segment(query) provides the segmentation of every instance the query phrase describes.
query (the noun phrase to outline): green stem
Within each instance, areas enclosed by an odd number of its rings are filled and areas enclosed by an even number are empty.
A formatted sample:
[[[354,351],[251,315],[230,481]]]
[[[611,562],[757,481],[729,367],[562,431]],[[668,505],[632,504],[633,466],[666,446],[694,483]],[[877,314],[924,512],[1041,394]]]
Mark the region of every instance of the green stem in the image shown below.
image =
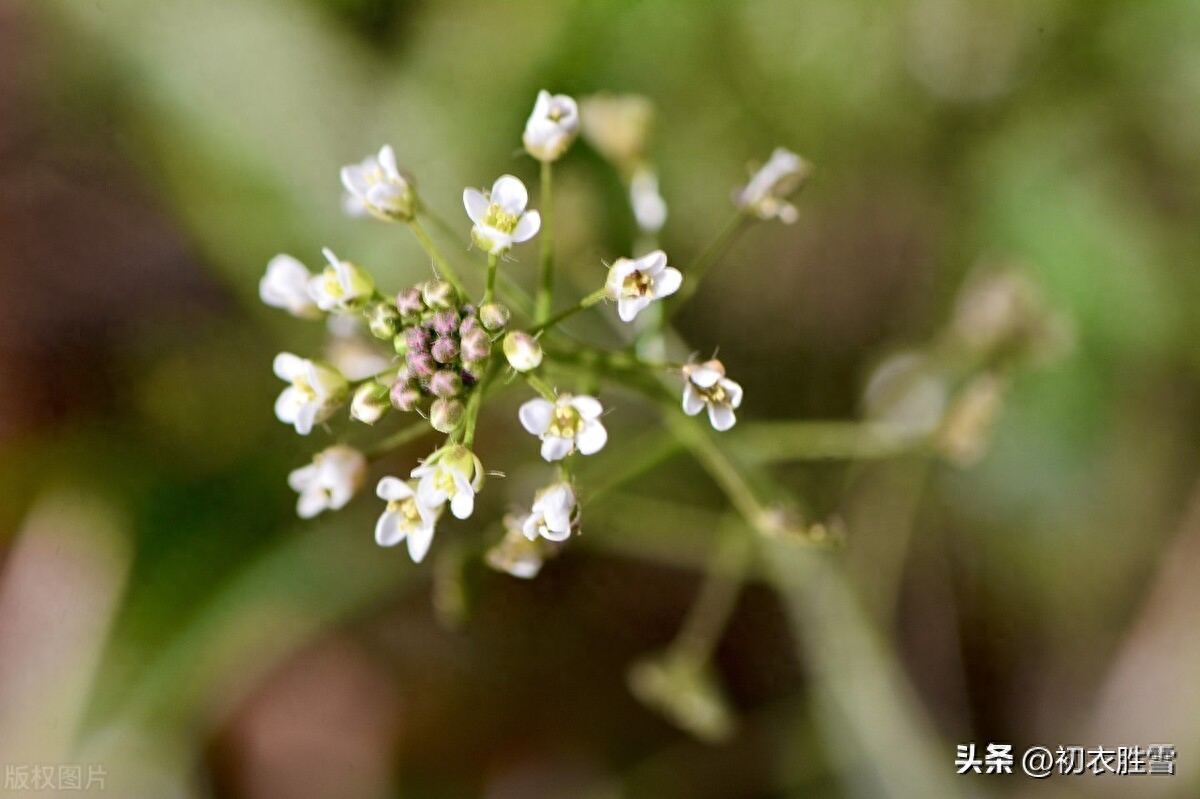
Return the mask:
[[[427,232],[417,219],[413,218],[409,223],[410,228],[426,252],[433,260],[440,277],[444,278],[455,288],[460,300],[466,302],[468,294],[464,284],[453,269],[439,251]]]
[[[383,439],[365,453],[370,460],[375,460],[402,446],[418,439],[432,430],[427,421],[421,419]]]
[[[665,415],[666,424],[696,460],[720,487],[746,523],[760,532],[768,532],[767,512],[738,468],[730,461],[708,433],[699,427],[696,420],[672,412]]]
[[[712,555],[703,584],[669,650],[673,657],[695,664],[702,664],[708,660],[727,626],[740,594],[751,553],[750,540],[744,535],[730,535],[722,537]]]
[[[551,328],[573,315],[589,308],[603,300],[608,296],[606,289],[600,289],[583,298],[579,303],[564,310],[540,323],[529,332],[533,335],[537,335]]]
[[[738,210],[727,222],[715,238],[687,270],[683,272],[684,278],[683,284],[670,303],[663,311],[663,325],[691,298],[698,289],[707,272],[719,257],[746,227],[753,217],[743,210]]]
[[[552,175],[552,165],[550,161],[543,161],[541,165],[541,199],[540,274],[535,303],[535,321],[540,325],[544,325],[550,318],[553,301],[554,269]]]
[[[485,390],[492,374],[493,370],[489,368],[471,394],[468,400],[464,425],[463,444],[468,448],[472,447],[475,436],[478,418]]]
[[[486,285],[482,303],[485,304],[490,303],[493,299],[497,272],[498,256],[494,254],[489,254]]]
[[[556,400],[557,396],[553,389],[547,383],[537,376],[526,372],[523,376],[527,383],[544,398],[552,402]]]
[[[529,318],[533,319],[533,299],[507,274],[501,271],[497,275],[497,290],[505,301]],[[420,213],[428,219],[443,235],[453,239],[459,238],[460,233],[451,227],[442,217],[423,206]]]

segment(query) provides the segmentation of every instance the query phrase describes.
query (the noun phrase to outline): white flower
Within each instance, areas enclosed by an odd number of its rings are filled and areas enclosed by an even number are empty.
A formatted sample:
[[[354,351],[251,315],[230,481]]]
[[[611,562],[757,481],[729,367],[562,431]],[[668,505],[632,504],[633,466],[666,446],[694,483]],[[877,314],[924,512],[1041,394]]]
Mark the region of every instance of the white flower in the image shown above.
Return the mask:
[[[657,176],[652,169],[644,167],[637,170],[630,183],[630,202],[639,228],[646,233],[658,233],[666,222],[668,212],[665,200],[659,192]]]
[[[473,188],[464,189],[463,200],[467,213],[473,223],[472,238],[477,245],[495,256],[510,250],[513,244],[527,241],[540,230],[540,214],[536,211],[525,211],[529,198],[526,188],[520,180],[510,175],[504,175],[496,180],[490,193],[486,194]]]
[[[506,358],[511,367],[518,372],[527,372],[537,368],[542,362],[544,355],[542,348],[534,337],[523,331],[515,331],[507,334],[504,339],[502,347]]]
[[[654,120],[654,107],[650,100],[642,96],[599,94],[584,99],[581,106],[582,133],[585,138],[603,157],[616,165],[626,174],[630,174],[644,158],[647,149]]]
[[[359,164],[343,167],[340,174],[342,183],[348,193],[342,204],[346,211],[356,216],[359,209],[386,221],[407,221],[413,218],[416,205],[416,197],[411,182],[398,170],[393,149],[385,144],[376,156],[369,156]]]
[[[732,427],[736,421],[734,410],[740,406],[744,392],[739,384],[725,377],[725,369],[720,361],[714,359],[701,364],[686,364],[682,370],[685,380],[682,404],[685,413],[693,416],[699,414],[707,405],[710,422],[715,430],[724,431]]]
[[[337,510],[345,506],[361,486],[367,472],[367,461],[361,452],[349,446],[334,445],[314,455],[312,463],[291,472],[288,477],[288,485],[299,494],[297,512],[300,517],[306,519],[312,518],[326,510]]]
[[[799,189],[807,177],[811,169],[810,165],[796,154],[783,148],[776,148],[766,164],[753,174],[748,184],[733,195],[738,207],[751,210],[762,219],[777,218],[787,224],[795,222],[798,217],[798,210],[785,199]]]
[[[375,286],[374,279],[367,271],[348,261],[340,260],[330,249],[324,248],[323,253],[329,263],[322,273],[311,278],[308,284],[309,295],[322,311],[352,310],[361,305],[374,294]]]
[[[609,270],[606,285],[609,297],[617,301],[619,318],[626,322],[631,321],[655,300],[663,298],[677,292],[682,283],[682,275],[679,270],[668,266],[665,253],[660,249],[636,259],[619,258]]]
[[[260,298],[268,306],[284,309],[294,316],[302,318],[320,318],[323,314],[309,295],[307,286],[312,276],[305,266],[293,257],[285,254],[278,254],[267,264],[267,270],[259,285]]]
[[[522,532],[527,539],[534,541],[540,537],[553,541],[563,541],[569,538],[579,522],[579,508],[575,491],[569,483],[555,483],[543,489],[536,494],[531,511],[522,524]]]
[[[377,522],[375,533],[376,542],[381,546],[391,547],[406,539],[409,553],[414,562],[420,563],[430,547],[440,509],[432,509],[419,504],[412,486],[396,477],[388,476],[381,479],[377,486],[376,494],[388,503],[386,509]]]
[[[555,161],[563,155],[579,133],[579,111],[575,100],[566,95],[551,95],[543,89],[538,95],[534,108],[526,124],[523,136],[523,143],[527,151],[535,158],[541,161]]]
[[[292,383],[280,395],[275,404],[275,412],[280,421],[294,425],[298,434],[307,435],[311,432],[313,425],[329,417],[345,400],[348,393],[348,385],[344,377],[334,369],[290,353],[282,353],[276,356],[273,366],[274,373],[281,379]]]
[[[485,561],[489,567],[520,579],[532,579],[541,571],[545,557],[554,555],[556,547],[541,539],[533,540],[527,539],[522,531],[522,526],[528,517],[515,514],[507,514],[504,518],[505,534],[502,539],[490,548],[485,555]]]
[[[542,439],[541,455],[547,461],[561,460],[577,449],[583,455],[593,454],[603,448],[607,440],[607,433],[599,418],[603,410],[599,401],[592,397],[561,394],[553,403],[545,399],[535,398],[523,404],[519,410],[519,419],[527,431]]]
[[[411,477],[419,481],[416,491],[418,505],[430,510],[439,509],[448,502],[452,513],[456,518],[466,519],[473,513],[475,495],[482,486],[484,475],[482,465],[477,456],[464,446],[455,444],[438,450],[411,472]]]

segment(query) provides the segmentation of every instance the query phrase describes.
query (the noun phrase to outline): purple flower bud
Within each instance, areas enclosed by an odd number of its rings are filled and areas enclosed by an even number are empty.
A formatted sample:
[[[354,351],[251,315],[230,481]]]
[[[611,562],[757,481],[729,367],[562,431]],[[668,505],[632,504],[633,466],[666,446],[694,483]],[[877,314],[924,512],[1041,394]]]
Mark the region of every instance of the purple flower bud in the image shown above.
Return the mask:
[[[463,386],[462,378],[457,373],[447,370],[442,370],[433,375],[429,383],[430,392],[441,398],[451,398],[459,394]]]
[[[425,308],[422,298],[420,289],[414,287],[400,291],[397,295],[396,300],[396,307],[402,317],[411,318],[419,316]]]
[[[433,359],[439,363],[449,363],[457,357],[459,351],[458,344],[451,338],[447,336],[443,336],[438,338],[433,344],[431,348],[431,352]]]
[[[461,345],[462,359],[467,362],[483,361],[488,357],[490,349],[490,341],[482,329],[475,329],[462,336]]]
[[[458,329],[460,337],[465,336],[473,330],[476,330],[480,328],[479,318],[473,315],[464,317],[461,322]]]
[[[473,387],[478,381],[478,373],[472,368],[468,368],[464,367],[461,374],[464,388],[469,389]]]
[[[438,313],[433,317],[432,326],[434,332],[441,336],[448,336],[455,332],[459,326],[459,319],[458,314],[451,310],[447,310]]]
[[[390,391],[390,397],[392,405],[399,410],[406,412],[410,412],[416,408],[421,398],[420,392],[414,386],[409,383],[397,381],[392,387]]]
[[[428,331],[419,327],[410,327],[405,329],[404,334],[410,352],[423,352],[427,351],[431,336]]]
[[[410,350],[405,358],[411,375],[414,378],[423,380],[431,377],[435,371],[436,366],[432,357],[428,352],[418,352]]]

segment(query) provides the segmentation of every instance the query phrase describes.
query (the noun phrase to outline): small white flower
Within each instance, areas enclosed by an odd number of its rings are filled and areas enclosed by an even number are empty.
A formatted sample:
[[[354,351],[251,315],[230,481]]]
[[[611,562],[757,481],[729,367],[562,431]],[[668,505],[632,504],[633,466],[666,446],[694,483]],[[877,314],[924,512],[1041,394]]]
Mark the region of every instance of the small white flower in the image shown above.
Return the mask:
[[[334,445],[314,455],[312,463],[291,472],[288,477],[288,485],[299,494],[297,512],[300,517],[306,519],[312,518],[326,510],[337,510],[345,506],[361,486],[367,472],[367,461],[361,452],[349,446]]]
[[[498,571],[502,571],[514,577],[527,580],[536,577],[543,565],[545,558],[554,554],[557,548],[543,540],[531,540],[526,538],[521,529],[528,515],[507,514],[504,518],[505,536],[487,551],[485,559],[488,566]]]
[[[617,301],[618,314],[622,321],[629,322],[654,301],[676,293],[682,284],[682,275],[678,269],[667,266],[667,257],[661,249],[636,259],[619,258],[609,270],[606,285],[609,297]]]
[[[416,491],[418,505],[430,510],[436,510],[449,503],[452,514],[458,519],[466,519],[473,513],[475,495],[482,487],[484,475],[482,464],[476,455],[464,446],[454,444],[438,450],[411,472],[411,477],[419,481]]]
[[[543,351],[536,338],[523,331],[514,331],[505,336],[502,346],[506,359],[512,368],[518,372],[527,372],[537,368],[542,362],[544,355]]]
[[[577,449],[583,455],[593,454],[603,448],[607,440],[607,433],[599,418],[603,411],[602,405],[593,397],[562,394],[553,402],[540,398],[529,400],[519,408],[519,418],[524,428],[542,440],[541,455],[547,461],[561,460]]]
[[[341,311],[354,310],[373,295],[375,288],[374,278],[367,271],[349,261],[340,260],[330,249],[324,248],[323,253],[329,263],[322,273],[311,278],[308,284],[309,295],[322,311]]]
[[[798,210],[785,199],[800,188],[811,170],[811,166],[798,155],[784,148],[776,148],[766,164],[753,174],[748,184],[733,195],[738,207],[749,209],[762,219],[777,218],[787,224],[794,223],[798,217]]]
[[[653,170],[647,167],[637,169],[630,183],[630,202],[639,228],[645,233],[658,233],[666,222],[668,211],[666,202],[659,192],[657,176]]]
[[[682,404],[685,413],[693,416],[698,414],[707,406],[709,419],[714,429],[724,431],[732,427],[736,421],[734,410],[740,406],[743,396],[742,386],[725,377],[725,368],[720,361],[714,359],[701,364],[686,364],[682,370],[685,379]]]
[[[525,537],[531,541],[541,538],[556,542],[568,539],[579,524],[579,508],[575,491],[569,483],[555,483],[541,490],[536,494],[531,511],[522,524],[522,531]]]
[[[537,210],[527,211],[528,195],[526,188],[520,180],[510,175],[504,175],[496,180],[489,194],[472,188],[464,189],[463,199],[467,214],[474,224],[472,231],[472,240],[480,247],[496,256],[508,251],[514,243],[521,243],[533,237],[540,228],[540,214]]]
[[[348,393],[348,385],[344,377],[334,369],[290,353],[282,353],[276,356],[273,366],[274,373],[281,379],[291,383],[280,395],[275,404],[275,412],[280,421],[294,425],[297,433],[308,436],[315,424],[329,417],[345,400]]]
[[[538,95],[534,108],[526,124],[523,136],[523,143],[527,151],[535,158],[541,161],[555,161],[563,155],[573,142],[579,131],[579,111],[575,100],[566,95],[552,95],[543,89]]]
[[[260,298],[266,305],[282,309],[299,318],[320,318],[323,314],[309,295],[307,286],[312,276],[306,267],[296,259],[286,254],[278,254],[267,264],[267,270],[259,285]]]
[[[387,502],[387,507],[376,524],[375,539],[380,546],[389,547],[396,545],[405,539],[411,559],[417,563],[421,562],[430,547],[440,509],[431,509],[420,504],[412,487],[407,483],[395,477],[386,476],[378,483],[376,492],[379,497]]]
[[[654,107],[649,99],[638,95],[622,95],[598,94],[584,99],[581,104],[582,133],[586,140],[605,158],[616,165],[624,174],[630,174],[645,157],[654,121]]]
[[[342,207],[352,215],[358,215],[359,209],[386,221],[407,221],[413,218],[416,205],[416,196],[410,180],[398,170],[393,149],[385,144],[376,156],[369,156],[359,164],[343,167],[340,174],[342,183],[347,192]]]

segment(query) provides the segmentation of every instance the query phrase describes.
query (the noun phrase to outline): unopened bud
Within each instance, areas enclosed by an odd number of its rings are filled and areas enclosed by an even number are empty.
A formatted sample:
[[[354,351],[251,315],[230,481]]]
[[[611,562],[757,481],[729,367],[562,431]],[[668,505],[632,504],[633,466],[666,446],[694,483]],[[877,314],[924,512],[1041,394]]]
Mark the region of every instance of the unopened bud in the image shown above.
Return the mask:
[[[442,398],[451,398],[458,395],[463,387],[463,380],[456,372],[444,370],[434,374],[429,383],[429,390],[436,396]]]
[[[413,378],[420,379],[429,379],[433,374],[436,367],[432,356],[426,352],[418,352],[410,350],[406,356],[406,363]]]
[[[453,286],[447,282],[439,280],[429,280],[421,285],[422,298],[426,306],[432,309],[447,309],[453,306],[454,291]]]
[[[462,360],[469,363],[483,361],[488,357],[490,350],[490,341],[482,329],[476,329],[465,334],[461,340],[461,348]]]
[[[457,357],[459,350],[458,345],[453,339],[448,336],[444,336],[438,338],[433,344],[430,351],[434,360],[441,364],[449,363]]]
[[[409,327],[404,332],[408,350],[412,352],[427,352],[431,337],[428,331],[419,327]]]
[[[391,303],[381,302],[371,308],[367,317],[369,329],[375,337],[386,340],[394,338],[398,330],[400,319],[400,313]]]
[[[508,308],[501,304],[492,302],[481,306],[479,312],[479,319],[485,330],[489,332],[497,332],[503,329],[506,325],[510,318],[511,314]]]
[[[408,382],[398,382],[392,386],[390,393],[390,400],[392,405],[397,409],[406,412],[411,412],[416,408],[420,401],[421,397],[420,393],[415,386]]]
[[[407,338],[404,334],[397,334],[393,339],[393,347],[396,354],[400,356],[407,356],[409,349],[409,344]]]
[[[515,331],[506,335],[503,342],[503,349],[510,366],[518,372],[526,372],[537,368],[543,360],[543,351],[537,340],[527,333],[522,331]]]
[[[407,319],[415,318],[421,314],[425,309],[422,298],[422,294],[419,288],[413,287],[398,292],[396,299],[396,307],[401,316]]]
[[[457,428],[463,418],[465,411],[463,404],[456,399],[447,399],[439,398],[433,402],[430,411],[430,423],[437,431],[448,434]]]
[[[372,380],[364,383],[357,388],[352,398],[350,412],[352,418],[368,424],[374,424],[390,409],[389,388],[376,381]]]
[[[459,316],[457,312],[452,310],[445,310],[434,315],[432,322],[433,331],[440,336],[449,336],[458,330],[460,322]]]

